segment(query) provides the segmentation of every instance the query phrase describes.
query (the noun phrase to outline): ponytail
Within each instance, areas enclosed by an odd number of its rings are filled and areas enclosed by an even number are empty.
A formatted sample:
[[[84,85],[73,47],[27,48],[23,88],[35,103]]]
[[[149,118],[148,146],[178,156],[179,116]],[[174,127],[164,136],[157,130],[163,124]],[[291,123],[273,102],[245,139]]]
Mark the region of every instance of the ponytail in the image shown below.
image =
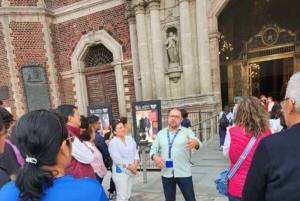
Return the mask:
[[[20,170],[17,176],[16,182],[16,186],[19,188],[20,192],[22,192],[19,197],[21,201],[25,201],[29,199],[33,201],[38,201],[45,195],[44,190],[50,188],[53,184],[54,176],[51,170],[44,169],[39,166],[39,165],[31,163],[26,163],[24,167]]]

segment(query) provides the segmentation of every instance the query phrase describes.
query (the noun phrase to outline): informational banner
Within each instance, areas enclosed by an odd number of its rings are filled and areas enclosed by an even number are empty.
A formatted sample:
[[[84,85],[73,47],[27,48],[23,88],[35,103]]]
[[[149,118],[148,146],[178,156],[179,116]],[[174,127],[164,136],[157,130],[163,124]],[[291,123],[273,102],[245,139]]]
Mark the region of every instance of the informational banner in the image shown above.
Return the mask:
[[[88,116],[95,115],[99,117],[99,122],[100,120],[101,126],[100,133],[103,135],[110,131],[110,123],[112,120],[112,112],[111,105],[95,105],[91,106],[87,106]]]
[[[149,143],[154,141],[159,130],[161,130],[162,125],[161,120],[161,101],[159,100],[154,100],[152,101],[147,101],[133,102],[132,105],[133,118],[134,136],[135,139],[138,144],[143,143]]]

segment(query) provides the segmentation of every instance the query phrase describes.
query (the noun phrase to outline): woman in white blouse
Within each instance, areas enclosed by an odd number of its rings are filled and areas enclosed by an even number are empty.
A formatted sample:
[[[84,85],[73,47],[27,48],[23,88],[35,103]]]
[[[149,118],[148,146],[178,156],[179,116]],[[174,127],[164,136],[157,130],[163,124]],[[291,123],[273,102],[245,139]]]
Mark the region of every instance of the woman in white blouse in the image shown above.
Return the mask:
[[[113,161],[112,173],[112,177],[115,183],[117,194],[117,201],[128,201],[130,197],[131,193],[132,185],[133,181],[133,177],[137,172],[138,161],[139,159],[138,152],[136,148],[136,144],[132,137],[127,136],[126,130],[122,122],[118,121],[112,122],[112,131],[116,136],[110,141],[109,148],[110,155]]]

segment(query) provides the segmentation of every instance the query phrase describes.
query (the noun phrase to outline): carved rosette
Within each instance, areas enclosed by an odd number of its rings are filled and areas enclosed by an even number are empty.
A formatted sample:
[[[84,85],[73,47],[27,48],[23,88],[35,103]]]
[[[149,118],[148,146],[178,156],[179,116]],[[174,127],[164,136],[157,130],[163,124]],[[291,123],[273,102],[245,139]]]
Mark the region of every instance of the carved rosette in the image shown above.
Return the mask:
[[[161,0],[145,0],[148,6],[149,11],[154,10],[159,10],[160,8],[160,4]]]
[[[144,14],[145,12],[145,1],[143,0],[133,0],[131,4],[131,8],[133,8],[135,12],[136,16],[138,14]]]

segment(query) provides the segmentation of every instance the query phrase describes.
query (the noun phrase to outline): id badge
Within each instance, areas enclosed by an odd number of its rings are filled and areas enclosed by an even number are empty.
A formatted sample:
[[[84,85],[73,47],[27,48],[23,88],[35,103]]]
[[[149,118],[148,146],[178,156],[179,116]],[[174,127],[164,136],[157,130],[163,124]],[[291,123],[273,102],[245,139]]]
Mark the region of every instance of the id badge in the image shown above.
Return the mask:
[[[173,168],[173,160],[170,159],[166,161],[166,168]]]

